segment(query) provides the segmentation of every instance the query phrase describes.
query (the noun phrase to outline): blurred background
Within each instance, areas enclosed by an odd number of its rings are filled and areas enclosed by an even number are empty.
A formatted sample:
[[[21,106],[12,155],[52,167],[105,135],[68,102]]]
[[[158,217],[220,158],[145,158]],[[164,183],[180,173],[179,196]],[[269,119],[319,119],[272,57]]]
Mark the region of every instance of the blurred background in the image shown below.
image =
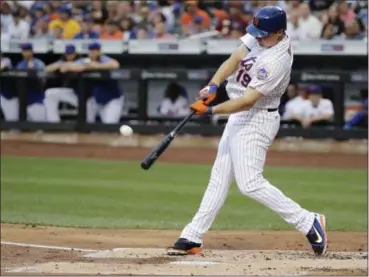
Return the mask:
[[[217,68],[237,46],[255,12],[267,5],[278,5],[287,12],[288,18],[287,32],[294,44],[295,59],[291,81],[279,108],[282,120],[282,136],[294,136],[290,131],[302,130],[297,136],[312,136],[306,130],[310,128],[319,129],[317,137],[367,137],[367,133],[348,133],[342,136],[342,131],[367,130],[367,101],[368,96],[367,71],[367,40],[368,10],[367,1],[335,1],[331,0],[287,1],[187,1],[183,0],[149,1],[1,1],[1,109],[2,129],[28,130],[117,131],[116,125],[124,123],[137,126],[138,132],[153,133],[166,130],[162,126],[172,126],[181,118],[189,113],[188,105],[194,101],[200,89],[206,85]],[[188,132],[204,134],[220,134],[227,117],[222,115],[209,118],[195,118],[190,122]],[[227,97],[223,83],[217,101],[225,101]],[[105,68],[95,63],[108,64]]]

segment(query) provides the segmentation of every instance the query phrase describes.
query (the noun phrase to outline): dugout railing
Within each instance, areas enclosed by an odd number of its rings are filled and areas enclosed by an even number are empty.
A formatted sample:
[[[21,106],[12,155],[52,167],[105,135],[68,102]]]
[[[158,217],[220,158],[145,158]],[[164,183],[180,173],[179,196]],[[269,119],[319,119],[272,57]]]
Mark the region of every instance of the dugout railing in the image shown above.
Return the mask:
[[[86,72],[78,74],[68,74],[61,76],[33,70],[8,70],[0,74],[0,81],[12,79],[16,85],[20,105],[18,122],[1,122],[1,130],[7,130],[14,129],[26,131],[42,130],[55,132],[59,131],[80,132],[117,132],[120,124],[103,124],[99,123],[89,124],[85,122],[86,106],[86,82],[92,79],[105,79],[109,78],[121,80],[135,80],[138,84],[137,95],[138,102],[137,104],[138,110],[136,115],[130,115],[122,116],[122,122],[128,122],[134,126],[135,132],[145,134],[168,133],[179,118],[158,117],[149,116],[147,111],[149,82],[153,80],[173,80],[178,81],[185,80],[203,82],[211,77],[216,69],[181,69],[149,69],[145,70],[137,69],[119,69],[111,72],[103,71]],[[77,89],[79,100],[78,112],[74,121],[64,122],[55,124],[30,122],[26,120],[26,88],[30,79],[39,79],[42,83],[49,78],[68,78],[77,79],[78,83]],[[332,85],[336,88],[333,99],[335,111],[335,119],[333,125],[329,127],[319,128],[312,127],[307,129],[286,127],[281,127],[278,137],[331,138],[339,140],[367,138],[367,130],[343,130],[344,118],[344,89],[346,83],[357,83],[368,84],[367,71],[356,72],[346,71],[296,71],[292,72],[292,82],[316,83]],[[206,118],[195,118],[184,129],[182,133],[209,135],[221,135],[224,126],[212,126]],[[160,123],[164,121],[168,124]]]

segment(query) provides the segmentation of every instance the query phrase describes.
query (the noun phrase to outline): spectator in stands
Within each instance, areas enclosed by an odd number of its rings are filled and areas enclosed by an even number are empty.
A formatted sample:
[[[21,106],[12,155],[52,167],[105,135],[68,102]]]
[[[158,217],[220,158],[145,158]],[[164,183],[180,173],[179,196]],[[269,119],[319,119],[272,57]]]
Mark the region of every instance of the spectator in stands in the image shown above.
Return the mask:
[[[171,82],[167,87],[165,93],[164,98],[158,108],[160,114],[166,116],[174,117],[179,116],[186,116],[190,111],[188,107],[189,104],[187,96],[187,92],[185,91],[184,87],[180,85],[176,82]]]
[[[306,39],[310,39],[312,40],[319,39],[321,35],[322,28],[322,24],[316,16],[312,15],[308,4],[306,3],[302,3],[299,7],[300,16],[299,20],[299,24],[301,27],[301,31],[306,35]]]
[[[352,118],[345,123],[344,128],[346,130],[354,128],[368,128],[368,99],[367,97],[363,104],[362,110],[358,111]]]
[[[344,31],[345,29],[345,25],[338,15],[337,8],[337,4],[332,4],[326,13],[322,15],[322,21],[324,25],[323,28],[321,37],[324,39],[331,39],[341,35]]]
[[[116,21],[120,20],[120,17],[118,13],[118,7],[119,1],[109,0],[110,1],[106,1],[106,7],[108,15],[108,19]]]
[[[203,30],[207,30],[210,28],[211,20],[209,15],[203,10],[201,10],[198,6],[198,1],[196,0],[186,0],[185,3],[185,11],[182,15],[181,21],[182,27],[182,33],[186,36],[193,35],[191,34],[196,34],[199,30],[198,31],[200,25],[201,28],[201,32]]]
[[[236,40],[243,36],[245,34],[245,30],[240,24],[239,26],[237,22],[236,22],[232,25],[230,34],[229,38],[231,39],[235,39]]]
[[[306,88],[303,86],[297,86],[291,83],[288,87],[287,92],[287,96],[290,100],[287,101],[284,108],[282,120],[291,121],[291,123],[300,125],[304,118],[304,111],[306,104],[307,106],[306,92]]]
[[[10,40],[10,36],[9,33],[8,33],[3,30],[4,28],[3,29],[3,25],[4,24],[0,23],[0,27],[1,41],[6,40]]]
[[[7,31],[11,39],[25,40],[29,38],[30,32],[30,26],[28,22],[20,17],[20,14],[18,10],[17,10],[12,13],[13,19],[14,20],[11,20]]]
[[[306,105],[304,105],[303,111],[304,117],[301,123],[302,127],[306,128],[315,125],[326,125],[332,122],[334,115],[334,111],[332,102],[328,99],[324,99],[322,93],[322,88],[317,85],[311,85],[307,88],[308,96],[308,100]]]
[[[299,11],[297,10],[292,10],[289,15],[289,18],[287,22],[287,32],[291,39],[292,40],[302,40],[306,39],[306,35],[305,31],[300,24],[299,17]]]
[[[0,4],[1,10],[0,19],[2,26],[2,32],[8,32],[8,28],[10,24],[13,20],[12,15],[12,9],[8,1],[1,1]]]
[[[356,15],[354,11],[350,8],[348,3],[346,2],[348,1],[339,1],[338,4],[337,9],[340,19],[345,23],[351,22],[352,20],[356,18]]]
[[[91,8],[90,13],[93,20],[94,24],[103,25],[106,21],[108,18],[108,14],[107,10],[104,6],[103,3],[105,3],[105,1],[95,0],[93,0],[91,4]]]
[[[36,25],[38,21],[46,16],[47,17],[48,17],[45,13],[43,9],[43,6],[39,5],[35,5],[32,9],[32,17],[30,26],[31,30],[31,35],[33,36],[36,32]]]
[[[350,40],[361,40],[365,37],[364,36],[362,32],[360,32],[360,28],[357,20],[355,19],[352,20],[345,23],[345,27],[344,38]]]
[[[81,30],[80,24],[74,19],[72,18],[72,14],[71,10],[67,7],[60,7],[58,11],[59,15],[59,19],[55,19],[50,22],[49,27],[50,32],[53,32],[55,28],[61,28],[63,32],[61,36],[65,39],[73,39]]]
[[[43,17],[39,19],[38,19],[34,27],[34,33],[33,37],[35,38],[46,39],[58,38],[62,38],[62,30],[60,27],[59,30],[59,35],[54,37],[53,35],[49,33],[49,24],[50,20],[48,16],[47,15]],[[55,34],[57,30],[58,32],[58,29],[54,29],[54,32]]]
[[[54,20],[59,18],[59,14],[55,11],[54,5],[50,2],[44,2],[43,5],[44,13],[50,17],[50,20]],[[57,1],[56,5],[60,5],[62,3],[58,2]]]
[[[309,0],[309,6],[311,10],[311,11],[316,12],[320,11],[324,11],[330,8],[331,6],[335,1],[336,0],[323,0],[325,1],[317,0]]]
[[[46,72],[55,74],[57,78],[48,80],[47,85],[48,88],[45,92],[45,96],[44,103],[48,122],[60,122],[59,103],[67,103],[74,107],[78,107],[78,97],[76,93],[77,85],[76,79],[67,78],[65,74],[74,70],[71,69],[78,59],[75,46],[71,44],[67,44],[65,48],[65,52],[61,59],[53,63],[48,65],[45,69]]]
[[[180,19],[180,13],[182,8],[180,3],[178,1],[174,0],[168,0],[168,5],[163,7],[162,7],[161,11],[163,15],[164,15],[166,19],[167,27],[168,31],[172,33],[175,31],[176,27],[178,27]]]
[[[43,104],[44,97],[44,93],[42,88],[41,81],[37,79],[31,79],[27,81],[26,91],[27,99],[27,111],[28,119],[32,121],[46,121],[46,115],[45,108]],[[35,58],[33,54],[33,45],[30,43],[24,43],[20,45],[22,52],[23,60],[17,64],[16,68],[22,70],[44,70],[45,66],[44,62],[39,59]],[[12,102],[14,103],[14,110],[16,109],[18,112],[18,100]],[[6,104],[9,105],[8,101]]]
[[[149,19],[150,14],[150,10],[147,4],[145,3],[140,3],[140,6],[138,7],[138,11],[133,17],[134,21],[138,24],[144,25],[148,26],[150,23],[150,17]]]
[[[98,39],[100,36],[100,34],[93,30],[93,19],[91,18],[86,17],[83,21],[81,25],[81,32],[77,34],[74,38],[75,39]]]
[[[246,20],[245,14],[246,15],[250,14],[248,10],[246,14],[244,10],[243,3],[241,2],[235,1],[231,1],[228,3],[229,7],[229,15],[227,15],[225,19],[219,20],[217,24],[215,29],[221,33],[222,37],[226,38],[230,36],[232,30],[243,30],[241,36],[245,34],[246,27],[247,27],[250,22]]]
[[[146,25],[138,25],[136,28],[135,32],[133,34],[133,38],[138,39],[148,39],[150,38],[149,31]]]
[[[131,17],[126,17],[125,19],[124,17],[120,23],[120,29],[122,30],[123,36],[123,40],[126,41],[133,37],[133,31],[135,24],[135,23]]]
[[[168,33],[166,29],[166,23],[162,21],[160,22],[161,21],[154,23],[154,39],[174,39],[176,38],[176,36]]]
[[[107,20],[107,21],[104,27],[104,31],[100,34],[100,39],[105,40],[123,40],[123,34],[120,29],[119,27],[119,23],[117,21],[111,20]]]

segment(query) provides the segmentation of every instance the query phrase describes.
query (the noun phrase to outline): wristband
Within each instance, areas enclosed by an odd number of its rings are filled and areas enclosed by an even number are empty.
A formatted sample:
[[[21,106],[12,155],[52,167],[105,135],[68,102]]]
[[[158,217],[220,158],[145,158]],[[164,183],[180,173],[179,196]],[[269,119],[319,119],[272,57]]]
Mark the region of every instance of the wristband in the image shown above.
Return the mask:
[[[205,115],[211,115],[212,113],[212,107],[208,107],[207,111],[203,114]]]
[[[219,86],[213,83],[210,83],[209,86],[209,93],[212,94],[216,93],[219,87]]]

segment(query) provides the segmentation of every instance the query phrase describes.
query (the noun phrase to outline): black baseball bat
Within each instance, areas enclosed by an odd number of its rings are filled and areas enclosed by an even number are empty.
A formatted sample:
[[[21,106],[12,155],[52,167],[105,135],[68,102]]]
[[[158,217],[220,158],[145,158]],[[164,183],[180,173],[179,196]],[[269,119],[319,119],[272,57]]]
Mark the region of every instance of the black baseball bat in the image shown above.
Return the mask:
[[[196,112],[195,111],[191,111],[191,113],[184,118],[164,139],[160,142],[158,146],[155,147],[149,155],[145,157],[145,159],[141,162],[141,166],[144,170],[148,170],[153,164],[161,155],[181,130],[184,126],[191,118]]]

